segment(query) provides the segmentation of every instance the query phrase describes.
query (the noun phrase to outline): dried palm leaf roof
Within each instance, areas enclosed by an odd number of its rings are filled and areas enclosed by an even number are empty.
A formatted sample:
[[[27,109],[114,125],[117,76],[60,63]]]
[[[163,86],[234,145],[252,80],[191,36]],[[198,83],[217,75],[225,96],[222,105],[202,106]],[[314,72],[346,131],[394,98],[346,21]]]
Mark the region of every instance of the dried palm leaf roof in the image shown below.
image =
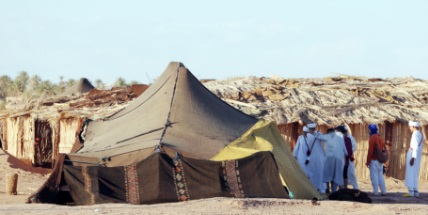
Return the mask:
[[[394,122],[398,121],[403,122],[410,120],[417,120],[424,124],[428,124],[428,81],[411,78],[375,79],[348,76],[344,77],[339,76],[319,79],[292,79],[256,77],[238,78],[206,82],[205,86],[217,95],[232,105],[246,113],[269,120],[275,121],[279,124],[285,124],[302,121],[328,125],[372,123]]]
[[[0,115],[0,119],[4,118],[30,115],[34,118],[45,120],[50,120],[64,118],[70,118],[77,117],[93,119],[94,120],[106,117],[118,111],[126,106],[130,100],[138,96],[142,92],[133,92],[136,90],[131,87],[118,87],[110,90],[99,90],[93,89],[88,93],[70,96],[60,96],[55,98],[31,100],[23,107],[3,110]]]
[[[371,79],[362,77],[338,76],[318,79],[297,79],[245,77],[222,80],[203,80],[204,85],[215,94],[231,105],[250,115],[281,124],[285,124],[302,121],[328,125],[372,123],[394,122],[398,121],[405,123],[409,120],[416,120],[428,125],[428,81],[411,78]],[[22,109],[7,110],[0,112],[0,118],[13,117],[25,115],[29,115],[39,119],[53,119],[75,117],[86,117],[94,120],[108,116],[127,106],[129,102],[139,94],[133,92],[132,88],[127,87],[100,91],[95,89],[86,95],[59,97],[45,100],[31,101]]]

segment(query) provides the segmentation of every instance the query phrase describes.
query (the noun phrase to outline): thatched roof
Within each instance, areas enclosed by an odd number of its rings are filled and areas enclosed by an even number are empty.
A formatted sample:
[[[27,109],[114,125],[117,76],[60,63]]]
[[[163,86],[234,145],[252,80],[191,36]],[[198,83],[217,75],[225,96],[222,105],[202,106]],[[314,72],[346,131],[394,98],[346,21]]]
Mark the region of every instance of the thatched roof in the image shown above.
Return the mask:
[[[407,123],[408,120],[416,120],[428,125],[428,81],[411,78],[377,79],[372,79],[361,77],[348,77],[332,77],[320,79],[295,79],[246,77],[223,80],[204,80],[204,85],[219,97],[231,105],[250,115],[281,124],[286,124],[301,121],[329,125],[371,123],[398,122]],[[0,118],[28,115],[41,119],[76,117],[86,117],[92,119],[104,118],[127,106],[129,101],[136,97],[139,93],[132,88],[118,88],[110,90],[91,90],[88,94],[71,97],[59,97],[47,100],[30,102],[24,110],[9,110],[1,112]]]
[[[377,79],[372,79],[361,77],[348,77],[333,77],[321,79],[300,79],[262,78],[250,77],[206,82],[205,86],[227,102],[246,113],[268,120],[275,121],[279,124],[284,124],[301,121],[306,122],[312,121],[321,124],[329,125],[371,123],[395,122],[399,121],[405,123],[409,120],[417,120],[424,124],[428,124],[428,81],[411,78]]]
[[[2,111],[0,115],[0,119],[10,117],[15,117],[27,115],[31,115],[35,118],[43,120],[49,120],[63,118],[79,117],[92,119],[94,120],[106,117],[122,109],[127,106],[128,102],[138,96],[133,92],[136,90],[131,87],[117,87],[110,90],[99,90],[93,89],[89,91],[89,93],[82,95],[82,94],[74,96],[61,96],[53,98],[41,100],[30,100],[27,105],[21,109],[11,109]]]

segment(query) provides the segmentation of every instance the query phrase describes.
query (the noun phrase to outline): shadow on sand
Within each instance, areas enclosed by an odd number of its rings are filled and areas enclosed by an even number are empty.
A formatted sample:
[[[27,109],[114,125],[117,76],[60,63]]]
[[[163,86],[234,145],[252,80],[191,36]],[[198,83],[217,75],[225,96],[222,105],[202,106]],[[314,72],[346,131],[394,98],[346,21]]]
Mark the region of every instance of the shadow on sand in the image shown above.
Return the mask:
[[[404,192],[397,192],[395,193],[388,193],[387,192],[385,196],[375,196],[370,193],[369,192],[369,197],[373,200],[372,204],[382,204],[380,203],[391,204],[428,204],[428,193],[425,192],[421,193],[419,198],[413,197],[404,197],[402,196],[406,193]]]
[[[24,171],[33,173],[38,174],[46,174],[51,172],[51,169],[44,168],[38,167],[34,167],[30,165],[11,155],[5,151],[1,149],[0,150],[0,162],[9,164],[9,167],[15,169],[23,170]]]

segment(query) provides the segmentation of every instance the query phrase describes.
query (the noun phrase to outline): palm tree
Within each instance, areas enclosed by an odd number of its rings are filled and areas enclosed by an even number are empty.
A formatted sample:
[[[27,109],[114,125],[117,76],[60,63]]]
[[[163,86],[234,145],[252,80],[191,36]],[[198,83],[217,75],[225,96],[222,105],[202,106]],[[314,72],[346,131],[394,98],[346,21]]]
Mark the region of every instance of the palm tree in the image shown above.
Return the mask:
[[[42,81],[38,87],[37,90],[41,95],[43,93],[49,96],[55,95],[56,94],[55,89],[56,85],[53,84],[48,80],[44,81]]]
[[[4,75],[0,77],[0,98],[5,98],[9,95],[10,91],[10,88],[13,83],[12,79],[8,76],[6,75]]]
[[[29,80],[29,76],[27,72],[25,71],[21,71],[15,79],[15,83],[17,90],[21,93],[22,93],[26,90]]]
[[[95,80],[96,88],[102,90],[105,88],[105,85],[101,79],[97,79]]]
[[[116,87],[126,86],[126,80],[123,78],[119,77],[114,84],[115,88]]]
[[[31,77],[28,83],[28,85],[27,90],[29,91],[33,91],[37,89],[39,85],[42,81],[41,77],[37,75],[35,75]]]
[[[60,81],[58,87],[60,92],[63,92],[65,88],[64,76],[60,76],[59,79],[60,77]]]
[[[66,86],[69,87],[73,86],[76,82],[74,79],[70,79],[66,82]]]

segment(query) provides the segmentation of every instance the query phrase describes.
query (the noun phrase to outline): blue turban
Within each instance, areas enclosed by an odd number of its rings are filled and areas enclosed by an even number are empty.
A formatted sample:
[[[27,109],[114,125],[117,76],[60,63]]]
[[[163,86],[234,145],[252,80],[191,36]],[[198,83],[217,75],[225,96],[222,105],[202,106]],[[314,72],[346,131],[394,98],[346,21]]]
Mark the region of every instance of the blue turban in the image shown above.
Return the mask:
[[[374,124],[370,124],[368,127],[369,131],[370,129],[370,134],[377,134],[378,130],[378,127]]]

